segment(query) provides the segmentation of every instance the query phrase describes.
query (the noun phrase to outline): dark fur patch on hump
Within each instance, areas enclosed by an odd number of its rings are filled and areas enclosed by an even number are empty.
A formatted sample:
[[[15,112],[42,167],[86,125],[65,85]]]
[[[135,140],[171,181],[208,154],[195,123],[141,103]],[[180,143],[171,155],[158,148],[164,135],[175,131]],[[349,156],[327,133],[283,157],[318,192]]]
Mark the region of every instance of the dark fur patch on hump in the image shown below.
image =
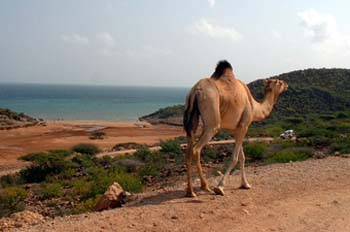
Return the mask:
[[[218,62],[216,68],[214,72],[211,76],[211,78],[217,79],[221,77],[224,73],[224,71],[228,68],[230,68],[232,71],[232,67],[231,65],[228,61],[224,60],[222,60]]]

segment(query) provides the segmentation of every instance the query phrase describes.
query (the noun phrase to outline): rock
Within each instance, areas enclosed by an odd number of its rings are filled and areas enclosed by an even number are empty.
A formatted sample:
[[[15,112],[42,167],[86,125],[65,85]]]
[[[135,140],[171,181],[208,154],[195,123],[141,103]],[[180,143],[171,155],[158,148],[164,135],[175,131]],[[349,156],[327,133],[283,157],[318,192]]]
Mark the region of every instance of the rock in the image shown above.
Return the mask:
[[[100,211],[105,210],[109,208],[113,208],[120,207],[125,203],[127,199],[130,199],[131,194],[127,192],[124,191],[120,185],[116,182],[114,182],[107,190],[104,194],[99,200],[96,204],[94,208],[95,211]]]
[[[245,209],[243,209],[243,212],[248,215],[249,215],[249,211]]]
[[[326,154],[324,152],[320,151],[315,151],[313,155],[314,157],[318,159],[322,159],[326,157]]]
[[[27,225],[35,225],[45,221],[44,217],[40,214],[29,211],[25,210],[27,211],[24,211],[12,214],[10,217],[1,218],[0,221],[0,230],[4,229],[19,228],[20,228]]]

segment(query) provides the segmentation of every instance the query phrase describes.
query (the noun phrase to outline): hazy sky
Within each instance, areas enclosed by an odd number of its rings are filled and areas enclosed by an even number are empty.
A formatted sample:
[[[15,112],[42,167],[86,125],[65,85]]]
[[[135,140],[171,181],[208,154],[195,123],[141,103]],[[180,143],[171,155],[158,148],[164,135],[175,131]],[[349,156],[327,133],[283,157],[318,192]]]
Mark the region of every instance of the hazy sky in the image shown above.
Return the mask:
[[[303,0],[284,1],[274,0],[237,1],[233,0],[111,0],[25,0],[0,0],[0,82],[59,83],[113,85],[191,86],[199,79],[211,74],[218,60],[223,59],[230,61],[238,78],[246,82],[256,79],[294,70],[312,67],[350,67],[350,1],[322,0],[311,1]]]

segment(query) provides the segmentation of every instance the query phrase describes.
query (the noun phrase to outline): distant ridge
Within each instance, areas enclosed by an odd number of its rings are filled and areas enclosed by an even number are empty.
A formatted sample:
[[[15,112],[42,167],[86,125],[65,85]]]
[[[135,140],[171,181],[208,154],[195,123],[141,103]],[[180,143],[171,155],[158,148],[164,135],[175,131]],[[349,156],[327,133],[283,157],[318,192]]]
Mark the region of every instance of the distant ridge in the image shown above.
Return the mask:
[[[25,113],[17,113],[12,111],[8,109],[0,108],[0,130],[13,129],[15,128],[26,127],[38,124],[39,120],[36,119],[24,114]]]
[[[335,68],[329,69],[323,68],[321,69],[308,69],[289,72],[267,78],[268,79],[279,79],[287,81],[289,88],[278,100],[270,117],[271,118],[279,118],[291,116],[302,116],[310,114],[327,114],[336,111],[350,111],[350,69],[343,69]],[[183,104],[164,108],[157,111],[151,114],[141,117],[140,120],[144,120],[154,124],[161,123],[176,125],[182,125],[182,115],[184,108]],[[257,100],[262,101],[264,94],[263,79],[259,79],[248,84],[250,90]]]

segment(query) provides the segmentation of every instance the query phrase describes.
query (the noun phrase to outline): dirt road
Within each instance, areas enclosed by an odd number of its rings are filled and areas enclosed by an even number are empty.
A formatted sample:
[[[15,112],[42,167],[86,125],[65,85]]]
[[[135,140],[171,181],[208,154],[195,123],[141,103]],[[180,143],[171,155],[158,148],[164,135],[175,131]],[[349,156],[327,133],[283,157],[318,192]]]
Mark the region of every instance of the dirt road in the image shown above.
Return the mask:
[[[237,189],[240,179],[239,175],[231,176],[227,182],[225,196],[214,196],[203,193],[196,199],[183,198],[185,184],[183,181],[177,186],[155,192],[140,195],[137,202],[131,203],[123,208],[111,210],[99,213],[94,213],[55,219],[39,225],[25,229],[31,231],[171,231],[204,231],[245,231],[249,232],[262,231],[350,231],[350,158],[329,157],[325,159],[283,164],[278,164],[259,167],[248,167],[247,172],[249,180],[253,187],[250,191]],[[213,186],[218,181],[217,177],[209,180]]]

